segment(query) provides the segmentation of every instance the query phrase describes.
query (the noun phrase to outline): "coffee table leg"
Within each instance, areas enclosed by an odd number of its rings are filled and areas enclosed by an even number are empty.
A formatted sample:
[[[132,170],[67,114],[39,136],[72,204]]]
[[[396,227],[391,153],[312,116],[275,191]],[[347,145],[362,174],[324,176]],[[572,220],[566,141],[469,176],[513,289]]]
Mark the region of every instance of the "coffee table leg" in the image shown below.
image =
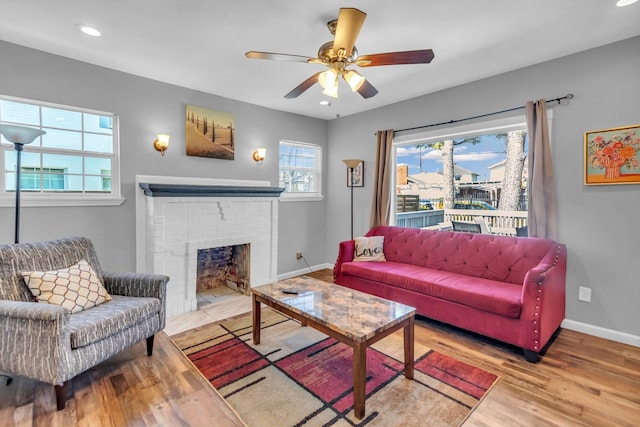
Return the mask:
[[[413,379],[414,375],[414,317],[410,317],[408,324],[404,328],[404,367],[405,377],[409,379]]]
[[[365,400],[366,378],[366,345],[359,343],[355,343],[353,347],[354,351],[353,360],[353,378],[354,400],[354,413],[356,418],[361,419],[365,416]]]
[[[261,311],[260,302],[256,298],[255,293],[252,298],[253,300],[253,341],[254,345],[260,344],[260,335],[261,315]]]

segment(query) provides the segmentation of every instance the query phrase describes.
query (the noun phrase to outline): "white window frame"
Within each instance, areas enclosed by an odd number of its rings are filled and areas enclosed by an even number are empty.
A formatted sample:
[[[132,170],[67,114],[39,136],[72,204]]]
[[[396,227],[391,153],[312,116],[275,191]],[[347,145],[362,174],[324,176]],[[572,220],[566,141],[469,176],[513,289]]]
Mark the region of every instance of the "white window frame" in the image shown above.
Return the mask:
[[[395,169],[392,175],[392,183],[390,187],[390,202],[392,207],[390,215],[390,223],[395,225],[396,217],[396,200],[397,166],[396,152],[398,148],[431,142],[441,141],[446,139],[465,138],[470,138],[484,134],[498,133],[521,128],[527,129],[526,116],[522,114],[496,119],[479,121],[455,126],[452,126],[406,134],[394,137],[393,148],[391,155],[391,162]],[[550,136],[553,115],[553,111],[548,108],[547,115]]]
[[[323,172],[322,163],[323,151],[321,145],[312,143],[303,142],[288,140],[281,140],[278,146],[278,153],[280,153],[280,147],[282,144],[295,145],[307,148],[312,148],[317,150],[317,165],[316,169],[318,182],[317,183],[317,191],[313,192],[290,192],[284,191],[279,198],[279,201],[283,202],[302,201],[322,201],[324,198],[322,191]],[[280,165],[278,160],[278,180],[280,176]]]
[[[37,192],[21,191],[20,196],[20,202],[22,206],[40,207],[55,206],[114,206],[121,205],[125,201],[121,195],[119,141],[119,123],[118,116],[112,113],[22,98],[0,95],[0,99],[15,102],[60,109],[108,117],[112,118],[113,151],[111,154],[90,152],[82,150],[70,150],[24,145],[24,152],[31,152],[67,155],[71,154],[83,156],[87,155],[111,158],[111,192],[102,194],[79,192]],[[5,156],[7,152],[14,151],[14,144],[8,143],[0,143],[0,207],[10,207],[15,206],[15,191],[6,191]],[[2,123],[13,124],[9,122]]]

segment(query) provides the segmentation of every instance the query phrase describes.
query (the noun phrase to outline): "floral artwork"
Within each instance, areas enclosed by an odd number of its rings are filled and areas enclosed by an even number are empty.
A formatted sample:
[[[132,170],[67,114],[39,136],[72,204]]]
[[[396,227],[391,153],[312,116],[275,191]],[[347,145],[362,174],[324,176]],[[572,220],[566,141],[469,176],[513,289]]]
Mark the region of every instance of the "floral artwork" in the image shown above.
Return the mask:
[[[640,183],[640,125],[585,132],[585,185],[618,184]]]

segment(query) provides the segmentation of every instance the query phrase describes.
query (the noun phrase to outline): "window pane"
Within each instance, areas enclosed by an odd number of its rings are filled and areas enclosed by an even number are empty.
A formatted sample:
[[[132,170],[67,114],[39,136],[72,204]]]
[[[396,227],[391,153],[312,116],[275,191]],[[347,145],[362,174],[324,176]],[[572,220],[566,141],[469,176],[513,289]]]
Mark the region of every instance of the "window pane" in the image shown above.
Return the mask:
[[[68,110],[46,107],[42,107],[42,127],[48,127],[66,129],[80,131],[82,130],[82,113]]]
[[[85,174],[90,175],[111,175],[111,160],[106,158],[89,157],[85,157]]]
[[[516,235],[516,228],[526,226],[527,137],[526,130],[510,126],[501,131],[461,137],[452,136],[447,142],[425,139],[422,144],[396,146],[396,176],[397,180],[396,207],[396,225],[411,227],[450,227],[453,220],[481,224],[483,233]],[[451,151],[442,148],[451,145]],[[458,212],[463,209],[469,211],[462,214]]]
[[[280,168],[279,181],[279,185],[285,188],[285,192],[294,193],[320,193],[320,160],[321,148],[318,146],[313,146],[306,144],[297,145],[294,143],[287,143],[285,142],[280,144],[279,162]]]
[[[51,148],[75,150],[82,150],[82,134],[78,132],[52,129],[42,129],[46,131],[46,133],[42,138],[43,147]]]
[[[46,173],[42,175],[43,189],[46,190],[64,190],[65,188],[64,179],[64,175],[59,173]]]
[[[40,168],[40,157],[39,153],[23,151],[21,157],[21,167],[24,171],[24,168]],[[8,172],[15,172],[17,164],[17,153],[15,150],[5,151],[5,170]]]
[[[29,172],[29,169],[22,169],[20,180],[21,184],[21,191],[40,190],[39,174],[35,173]]]
[[[5,171],[10,172],[15,172],[16,170],[16,153],[13,149],[12,151],[6,151],[5,154]],[[24,165],[24,160],[23,163]]]
[[[85,176],[85,190],[88,192],[109,192],[111,189],[111,181],[109,178],[105,178],[100,176]]]
[[[40,124],[40,116],[39,107],[36,105],[21,103],[4,100],[0,100],[0,121],[39,126]]]
[[[84,150],[89,151],[103,153],[113,153],[113,139],[111,135],[101,135],[95,134],[85,133],[85,143]]]
[[[112,117],[102,116],[92,114],[88,114],[84,113],[84,131],[86,132],[106,134],[111,135],[112,133],[112,121],[113,121]]]
[[[53,169],[57,169],[62,170],[66,173],[77,174],[82,174],[82,156],[61,155],[47,154],[43,154],[43,167]]]

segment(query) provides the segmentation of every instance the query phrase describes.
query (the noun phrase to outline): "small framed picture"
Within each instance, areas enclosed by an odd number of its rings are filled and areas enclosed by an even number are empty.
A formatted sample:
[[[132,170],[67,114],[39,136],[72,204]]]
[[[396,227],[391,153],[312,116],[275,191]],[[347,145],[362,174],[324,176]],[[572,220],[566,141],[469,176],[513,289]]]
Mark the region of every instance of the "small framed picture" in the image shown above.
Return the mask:
[[[584,185],[640,184],[640,125],[629,126],[586,132],[584,136]]]
[[[353,170],[353,175],[351,172],[352,170],[349,168],[347,168],[347,187],[364,187],[364,161],[361,161]]]

